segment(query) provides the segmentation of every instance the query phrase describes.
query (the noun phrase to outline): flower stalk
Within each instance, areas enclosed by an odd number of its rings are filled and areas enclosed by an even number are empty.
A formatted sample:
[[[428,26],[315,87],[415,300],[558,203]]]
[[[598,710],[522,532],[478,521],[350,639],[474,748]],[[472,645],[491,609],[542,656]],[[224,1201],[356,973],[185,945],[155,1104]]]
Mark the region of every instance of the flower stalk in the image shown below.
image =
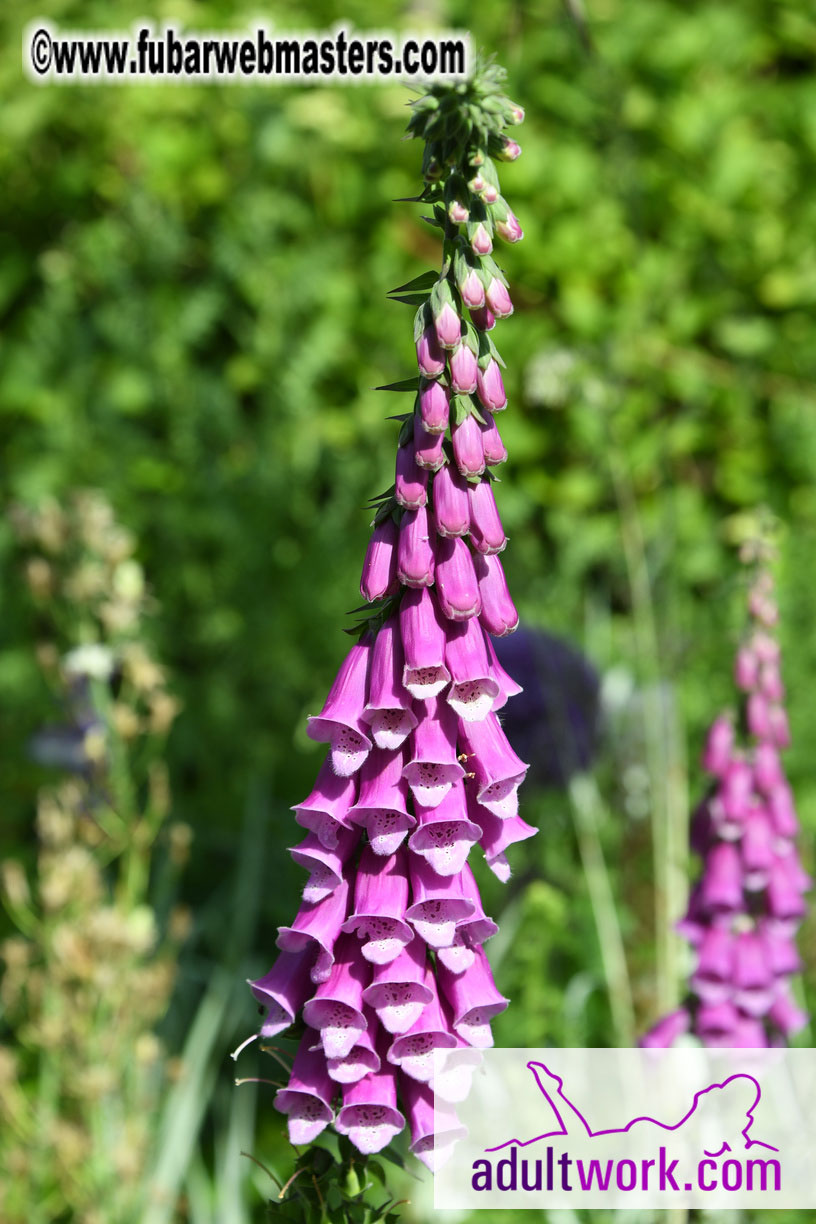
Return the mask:
[[[519,623],[497,555],[506,545],[490,469],[507,457],[493,416],[506,408],[501,359],[490,330],[514,310],[505,278],[494,256],[494,238],[517,242],[522,230],[500,193],[496,161],[512,159],[521,151],[503,130],[522,121],[523,112],[502,94],[503,72],[483,64],[468,83],[436,85],[412,104],[409,134],[424,141],[424,189],[416,199],[430,208],[429,224],[442,236],[441,270],[420,275],[389,296],[413,307],[417,375],[383,389],[414,394],[413,412],[401,418],[393,489],[379,499],[359,589],[369,604],[321,713],[309,720],[308,735],[330,749],[314,792],[294,810],[309,835],[292,853],[311,873],[300,912],[277,936],[282,958],[252,989],[269,1008],[261,1030],[265,1037],[285,1030],[296,1016],[301,1039],[290,1082],[276,1097],[293,1142],[309,1142],[330,1125],[366,1155],[378,1152],[408,1123],[413,1153],[433,1170],[448,1156],[461,1131],[452,1109],[435,1136],[431,1093],[434,1049],[492,1045],[491,1020],[508,1006],[493,979],[483,944],[498,928],[485,913],[467,857],[480,844],[488,866],[503,881],[509,876],[508,847],[536,831],[519,819],[517,793],[528,767],[512,752],[496,712],[518,688],[499,667],[489,636],[510,633]]]

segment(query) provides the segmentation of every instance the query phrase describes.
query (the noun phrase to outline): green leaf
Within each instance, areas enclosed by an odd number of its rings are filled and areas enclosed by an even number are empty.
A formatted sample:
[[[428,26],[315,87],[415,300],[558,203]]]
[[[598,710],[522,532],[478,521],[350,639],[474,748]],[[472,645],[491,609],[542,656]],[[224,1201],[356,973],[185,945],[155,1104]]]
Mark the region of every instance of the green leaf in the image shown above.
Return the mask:
[[[389,296],[389,301],[395,301],[414,306],[424,304],[428,299],[427,293],[409,293],[411,294],[400,295],[394,294]]]
[[[430,270],[419,275],[408,282],[388,292],[388,296],[411,291],[428,289],[432,288],[438,278],[438,272]]]
[[[416,392],[418,388],[418,376],[402,380],[389,384],[381,385],[373,388],[377,390],[383,390],[395,392],[407,392],[412,391]]]

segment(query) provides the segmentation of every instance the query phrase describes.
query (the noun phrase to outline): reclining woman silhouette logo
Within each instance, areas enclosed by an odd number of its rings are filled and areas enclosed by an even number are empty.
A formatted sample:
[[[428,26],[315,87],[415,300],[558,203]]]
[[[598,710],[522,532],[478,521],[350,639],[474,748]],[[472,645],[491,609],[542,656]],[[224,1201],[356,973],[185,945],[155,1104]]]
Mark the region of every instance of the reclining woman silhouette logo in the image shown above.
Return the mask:
[[[740,1072],[728,1076],[723,1082],[711,1084],[695,1093],[690,1108],[677,1122],[668,1123],[646,1115],[635,1117],[621,1127],[593,1130],[583,1114],[565,1093],[562,1078],[553,1072],[542,1062],[530,1061],[526,1064],[532,1073],[558,1124],[559,1129],[547,1131],[526,1140],[512,1138],[485,1151],[493,1152],[515,1145],[523,1149],[541,1140],[574,1136],[593,1140],[612,1135],[630,1135],[643,1140],[647,1128],[654,1128],[654,1134],[677,1132],[693,1120],[700,1123],[720,1118],[737,1119],[736,1125],[745,1120],[742,1128],[723,1137],[719,1151],[704,1150],[707,1157],[715,1158],[740,1146],[739,1135],[744,1148],[761,1147],[776,1152],[780,1149],[748,1135],[754,1123],[754,1112],[761,1098],[761,1086],[752,1075]]]

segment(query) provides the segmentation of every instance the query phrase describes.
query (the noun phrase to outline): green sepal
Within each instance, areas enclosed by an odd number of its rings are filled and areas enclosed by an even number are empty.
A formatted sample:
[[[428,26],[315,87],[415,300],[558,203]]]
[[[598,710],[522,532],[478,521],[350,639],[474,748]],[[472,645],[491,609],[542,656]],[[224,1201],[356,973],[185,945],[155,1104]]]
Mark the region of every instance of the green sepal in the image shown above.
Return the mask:
[[[478,332],[478,342],[479,346],[478,357],[478,365],[483,371],[487,368],[493,356],[489,334],[488,332]]]
[[[500,354],[495,343],[489,333],[484,333],[487,337],[491,355],[502,368],[506,368],[506,364]]]
[[[452,422],[459,427],[469,416],[473,416],[481,425],[488,425],[483,415],[479,401],[472,395],[461,394],[451,397],[450,409]]]
[[[468,346],[474,355],[478,356],[480,349],[480,342],[479,338],[480,334],[470,320],[463,320],[464,328],[464,332],[462,342]]]
[[[414,345],[418,344],[421,337],[428,323],[428,311],[427,302],[424,301],[416,313],[414,323]]]
[[[437,318],[446,304],[456,309],[450,283],[445,275],[435,280],[429,299],[429,305],[432,317]]]
[[[486,206],[491,219],[494,223],[506,220],[509,214],[509,208],[504,198],[500,195],[497,200]]]

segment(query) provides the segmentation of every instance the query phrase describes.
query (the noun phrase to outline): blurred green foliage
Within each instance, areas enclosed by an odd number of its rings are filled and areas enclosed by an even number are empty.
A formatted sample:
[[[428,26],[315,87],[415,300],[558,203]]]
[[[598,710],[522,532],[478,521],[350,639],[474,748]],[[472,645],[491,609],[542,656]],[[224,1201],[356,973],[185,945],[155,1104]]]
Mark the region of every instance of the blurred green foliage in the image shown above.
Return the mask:
[[[2,502],[65,499],[73,488],[101,487],[139,544],[139,558],[162,608],[152,630],[183,707],[168,749],[175,817],[196,829],[185,897],[194,910],[194,933],[167,1033],[179,1047],[231,926],[229,965],[261,970],[271,958],[274,928],[292,912],[302,879],[283,851],[297,837],[287,807],[309,791],[320,753],[305,739],[305,715],[317,709],[345,648],[344,613],[359,602],[355,586],[368,530],[367,498],[389,485],[397,425],[384,420],[394,404],[371,388],[411,373],[411,314],[383,294],[438,260],[437,244],[412,205],[391,203],[417,189],[420,148],[402,141],[407,93],[401,86],[35,87],[21,76],[18,48],[29,5],[10,0],[0,15],[0,171],[5,191],[0,236],[0,437]],[[670,817],[701,787],[696,761],[705,724],[731,696],[730,661],[741,622],[741,588],[733,543],[742,515],[762,502],[781,519],[782,640],[795,745],[787,758],[804,825],[804,857],[812,866],[816,823],[813,551],[816,539],[816,353],[811,332],[816,289],[816,17],[796,0],[678,3],[673,0],[520,0],[476,7],[461,0],[398,5],[348,0],[342,19],[360,29],[466,28],[509,69],[509,91],[527,109],[522,160],[506,168],[502,185],[527,234],[523,243],[502,253],[517,311],[498,331],[511,403],[501,425],[510,453],[498,498],[511,541],[505,566],[525,620],[575,639],[602,672],[613,715],[598,778],[605,804],[597,833],[609,864],[640,1024],[654,1015],[652,877],[647,814],[660,799]],[[505,908],[499,982],[516,1003],[496,1027],[500,1043],[602,1044],[613,1039],[600,950],[567,800],[530,795],[527,817],[545,826],[507,891],[484,881],[494,914]],[[24,587],[10,529],[0,523],[4,631],[0,655],[0,780],[4,812],[0,850],[34,858],[33,795],[43,776],[25,756],[26,738],[53,713],[33,659],[42,631]],[[238,851],[248,798],[272,796],[258,930],[243,912]],[[63,28],[123,28],[145,14],[142,0],[42,0],[36,11]],[[213,29],[241,28],[251,13],[235,0],[153,3],[150,18]],[[306,6],[279,2],[267,16],[281,30],[330,27],[338,9],[314,0]],[[638,703],[651,693],[666,701],[667,747],[650,772]],[[279,1121],[265,1097],[266,1136],[256,1148],[287,1165]],[[208,1160],[225,1108],[209,1115],[203,1150]],[[252,1030],[249,998],[234,1032]]]

